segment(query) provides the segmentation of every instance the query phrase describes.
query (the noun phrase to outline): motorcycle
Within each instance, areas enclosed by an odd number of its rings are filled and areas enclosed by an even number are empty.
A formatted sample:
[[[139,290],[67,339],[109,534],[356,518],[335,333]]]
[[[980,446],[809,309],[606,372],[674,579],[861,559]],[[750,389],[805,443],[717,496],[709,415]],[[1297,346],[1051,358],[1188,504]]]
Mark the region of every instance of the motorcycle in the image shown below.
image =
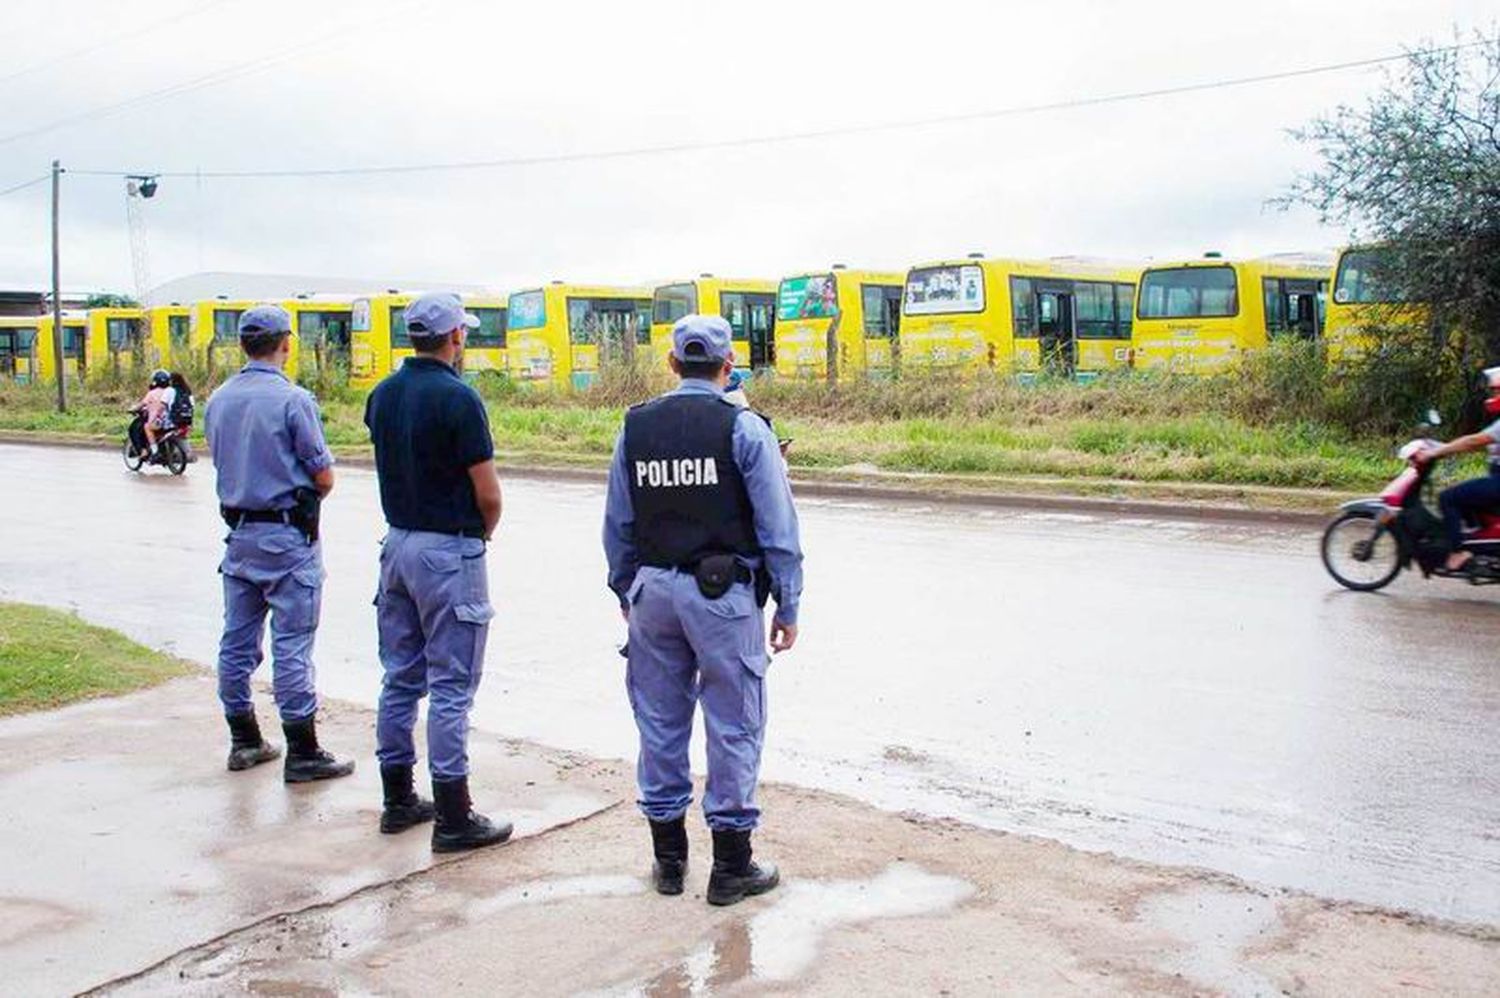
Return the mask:
[[[123,447],[123,460],[128,470],[139,473],[146,464],[164,465],[171,474],[181,476],[194,458],[188,439],[191,424],[180,424],[159,432],[157,439],[157,454],[151,457],[144,435],[144,414],[140,409],[131,410],[135,418],[127,430]]]
[[[1421,438],[1406,443],[1396,453],[1408,465],[1375,497],[1343,503],[1340,513],[1328,524],[1322,536],[1321,554],[1324,567],[1340,585],[1355,591],[1376,591],[1388,585],[1404,570],[1416,565],[1427,579],[1433,576],[1464,579],[1473,585],[1500,584],[1500,514],[1484,514],[1476,524],[1466,524],[1462,548],[1473,553],[1472,561],[1456,572],[1443,567],[1449,552],[1441,518],[1433,513],[1429,503],[1435,488],[1431,482],[1436,461],[1417,466],[1410,461],[1415,454],[1438,445],[1436,440]],[[1428,414],[1428,424],[1435,427],[1440,421],[1435,412]]]

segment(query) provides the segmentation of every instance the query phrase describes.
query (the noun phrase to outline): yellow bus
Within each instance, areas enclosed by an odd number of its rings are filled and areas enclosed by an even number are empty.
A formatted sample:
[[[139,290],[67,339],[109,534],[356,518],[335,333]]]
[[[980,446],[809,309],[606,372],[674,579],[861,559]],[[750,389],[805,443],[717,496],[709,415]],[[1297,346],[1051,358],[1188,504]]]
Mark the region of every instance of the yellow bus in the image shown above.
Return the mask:
[[[189,313],[189,348],[194,356],[202,359],[210,371],[226,376],[239,370],[244,365],[244,358],[239,346],[238,321],[243,312],[261,303],[253,300],[219,297],[192,303]],[[288,376],[295,378],[295,365],[288,363]]]
[[[636,349],[649,350],[652,298],[646,288],[585,285],[554,282],[547,286],[513,293],[508,301],[511,338],[509,354],[511,375],[519,382],[585,389],[598,377],[601,366],[634,357]]]
[[[351,326],[353,303],[351,299],[313,295],[301,295],[281,303],[290,315],[299,357],[297,375],[304,378],[312,378],[325,369],[337,380],[347,380],[350,362]]]
[[[175,303],[150,307],[145,310],[145,321],[148,327],[150,340],[163,358],[167,367],[177,367],[188,363],[192,353],[190,342],[191,311],[189,307]]]
[[[775,366],[775,322],[778,282],[769,280],[719,278],[707,273],[694,280],[660,285],[653,290],[650,340],[658,363],[663,365],[671,347],[671,328],[677,320],[688,314],[719,314],[730,323],[737,367],[753,371]]]
[[[1346,247],[1338,253],[1332,275],[1332,290],[1327,307],[1325,340],[1330,358],[1353,359],[1365,353],[1372,344],[1376,329],[1387,326],[1426,327],[1431,321],[1430,310],[1408,302],[1382,271],[1386,264],[1386,255],[1380,246]]]
[[[782,377],[820,379],[827,377],[828,339],[831,330],[837,345],[837,371],[840,379],[860,376],[889,377],[894,366],[904,280],[902,273],[848,269],[836,264],[827,272],[797,275],[783,279],[779,286],[775,319],[775,371]]]
[[[1131,308],[1138,268],[1069,260],[1027,260],[985,257],[975,254],[966,259],[941,261],[911,268],[906,278],[899,335],[899,356],[903,369],[991,369],[1030,378],[1044,371],[1086,380],[1104,371],[1129,366],[1131,353]]]
[[[64,312],[62,316],[63,328],[63,362],[67,381],[77,381],[88,378],[90,365],[97,359],[89,355],[87,315],[81,312]],[[54,339],[54,322],[51,313],[38,318],[36,345],[36,368],[38,380],[54,382],[57,376]]]
[[[143,380],[166,361],[165,354],[152,339],[145,311],[137,307],[101,307],[87,310],[87,341],[86,354],[95,360],[88,368],[87,376],[90,381],[111,377],[118,380],[138,376]]]
[[[0,379],[23,383],[32,383],[38,380],[38,353],[42,346],[39,337],[40,316],[0,316]]]
[[[1212,373],[1223,369],[1248,351],[1263,348],[1272,336],[1291,335],[1314,340],[1321,335],[1329,272],[1328,264],[1303,257],[1273,257],[1233,261],[1211,254],[1196,260],[1150,266],[1142,275],[1137,296],[1134,332],[1136,367],[1190,373]]]
[[[401,362],[414,353],[404,320],[404,310],[420,293],[404,293],[392,290],[382,294],[353,300],[350,325],[349,384],[359,387],[372,386],[400,366]],[[469,331],[462,363],[463,371],[467,376],[479,371],[505,371],[507,367],[507,312],[505,300],[497,297],[464,295],[464,307],[481,321],[480,328]]]

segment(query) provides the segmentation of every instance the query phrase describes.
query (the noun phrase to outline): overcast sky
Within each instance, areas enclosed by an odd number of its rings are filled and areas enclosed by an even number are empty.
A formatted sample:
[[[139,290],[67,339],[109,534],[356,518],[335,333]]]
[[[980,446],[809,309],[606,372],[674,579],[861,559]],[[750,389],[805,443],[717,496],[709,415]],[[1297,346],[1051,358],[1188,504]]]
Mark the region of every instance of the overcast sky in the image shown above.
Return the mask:
[[[545,156],[722,140],[927,118],[1266,73],[1381,56],[1495,23],[1495,0],[1265,0],[1243,5],[1189,0],[846,3],[616,3],[381,0],[6,0],[0,84],[0,190],[45,173],[52,157],[78,170],[215,171],[342,168]],[[890,269],[966,253],[1154,258],[1330,249],[1344,238],[1303,211],[1281,212],[1264,205],[1313,160],[1285,132],[1342,102],[1358,102],[1380,82],[1379,70],[1360,70],[1098,107],[780,144],[458,172],[264,179],[167,178],[143,212],[152,284],[199,270],[227,270],[465,282],[503,291],[552,279],[626,284],[707,271],[768,278],[839,262]],[[64,178],[64,287],[135,291],[122,180],[73,174]],[[49,279],[46,184],[0,198],[0,288],[41,288]]]

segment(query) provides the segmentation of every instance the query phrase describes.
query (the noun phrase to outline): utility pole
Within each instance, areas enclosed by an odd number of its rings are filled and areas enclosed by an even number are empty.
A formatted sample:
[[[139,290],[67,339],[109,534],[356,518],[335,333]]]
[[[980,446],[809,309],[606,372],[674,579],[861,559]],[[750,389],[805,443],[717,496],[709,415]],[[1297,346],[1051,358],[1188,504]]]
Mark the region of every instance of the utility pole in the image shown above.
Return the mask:
[[[53,344],[57,387],[57,404],[59,413],[66,413],[66,381],[63,320],[60,293],[60,257],[59,212],[60,178],[62,171],[59,160],[53,160],[51,167],[51,226]]]

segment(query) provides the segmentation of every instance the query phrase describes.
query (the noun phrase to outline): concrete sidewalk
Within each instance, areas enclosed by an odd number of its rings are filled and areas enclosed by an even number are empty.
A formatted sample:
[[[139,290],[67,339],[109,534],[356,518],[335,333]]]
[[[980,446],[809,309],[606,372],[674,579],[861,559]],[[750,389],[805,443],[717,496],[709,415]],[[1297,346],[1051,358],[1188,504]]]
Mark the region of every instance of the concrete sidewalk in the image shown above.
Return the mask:
[[[1500,933],[1491,927],[1452,926],[1250,886],[1201,871],[1154,867],[1028,838],[876,810],[834,795],[772,785],[763,793],[768,822],[756,850],[783,865],[784,885],[771,894],[725,910],[704,904],[709,842],[695,813],[689,892],[663,899],[648,890],[649,839],[634,806],[630,767],[474,733],[476,802],[516,820],[519,840],[503,847],[433,863],[425,828],[394,837],[375,833],[379,797],[370,712],[329,703],[322,729],[326,744],[360,758],[354,779],[288,789],[275,765],[236,775],[223,771],[224,736],[208,679],[191,678],[134,696],[0,721],[0,954],[9,994],[62,994],[91,989],[124,994],[715,994],[719,993],[906,994],[1070,993],[1255,994],[1500,993]]]

